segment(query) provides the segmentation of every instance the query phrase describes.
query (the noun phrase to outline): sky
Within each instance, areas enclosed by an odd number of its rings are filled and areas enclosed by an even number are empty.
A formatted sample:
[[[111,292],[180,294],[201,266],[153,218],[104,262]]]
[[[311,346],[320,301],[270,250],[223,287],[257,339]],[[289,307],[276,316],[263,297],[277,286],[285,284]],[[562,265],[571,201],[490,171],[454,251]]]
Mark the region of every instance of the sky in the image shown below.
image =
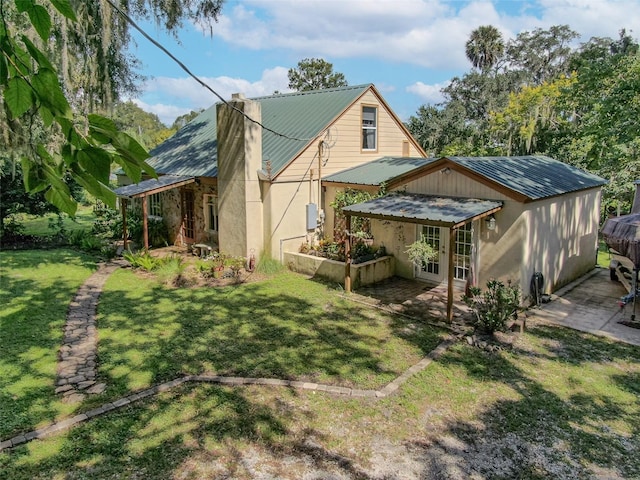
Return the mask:
[[[243,0],[226,0],[219,21],[209,26],[185,24],[175,38],[166,34],[154,24],[141,22],[140,26],[223,98],[230,99],[232,93],[244,93],[248,98],[289,92],[287,72],[305,58],[321,58],[333,64],[334,71],[343,73],[349,85],[373,83],[399,118],[405,122],[423,104],[435,104],[443,100],[440,90],[454,77],[468,72],[471,66],[464,52],[470,33],[480,25],[492,25],[499,29],[506,41],[515,37],[519,32],[566,24],[581,35],[577,42],[585,42],[594,36],[617,38],[620,29],[625,28],[636,40],[640,34],[640,0]],[[144,110],[155,113],[168,126],[177,116],[215,104],[219,99],[199,84],[152,43],[131,28],[134,44],[130,52],[142,62],[140,73],[146,77],[141,94],[133,100]]]

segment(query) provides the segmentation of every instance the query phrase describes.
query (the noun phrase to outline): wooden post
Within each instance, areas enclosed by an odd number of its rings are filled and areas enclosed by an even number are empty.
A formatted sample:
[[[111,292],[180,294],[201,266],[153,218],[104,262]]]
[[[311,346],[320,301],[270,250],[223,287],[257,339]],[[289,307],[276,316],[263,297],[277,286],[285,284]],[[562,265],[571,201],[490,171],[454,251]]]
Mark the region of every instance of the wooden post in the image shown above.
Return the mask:
[[[346,219],[346,228],[345,251],[345,291],[350,294],[351,290],[351,264],[352,260],[351,255],[351,237],[350,233],[351,229],[351,216],[347,214]]]
[[[121,209],[123,221],[123,250],[126,251],[128,247],[127,242],[128,233],[127,232],[127,217],[126,213],[127,207],[127,199],[122,197],[121,202]]]
[[[454,266],[453,262],[456,243],[456,230],[452,227],[449,231],[448,261],[447,296],[447,320],[450,324],[453,320],[453,306],[454,284],[453,280],[454,274]]]
[[[143,224],[143,229],[144,247],[145,251],[149,249],[148,223],[147,204],[147,197],[146,195],[142,197],[142,202]]]

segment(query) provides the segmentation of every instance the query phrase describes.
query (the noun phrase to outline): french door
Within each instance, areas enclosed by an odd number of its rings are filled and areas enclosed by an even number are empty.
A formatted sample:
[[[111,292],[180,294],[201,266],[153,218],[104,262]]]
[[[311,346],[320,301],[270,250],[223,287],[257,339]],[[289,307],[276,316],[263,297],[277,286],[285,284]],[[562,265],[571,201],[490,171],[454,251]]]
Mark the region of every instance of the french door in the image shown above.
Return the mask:
[[[449,229],[428,225],[419,225],[417,231],[417,240],[424,236],[425,241],[431,245],[438,251],[438,256],[430,262],[423,262],[421,266],[416,268],[416,277],[430,282],[439,283],[443,282],[447,278],[448,266],[448,261],[447,250],[449,242]]]

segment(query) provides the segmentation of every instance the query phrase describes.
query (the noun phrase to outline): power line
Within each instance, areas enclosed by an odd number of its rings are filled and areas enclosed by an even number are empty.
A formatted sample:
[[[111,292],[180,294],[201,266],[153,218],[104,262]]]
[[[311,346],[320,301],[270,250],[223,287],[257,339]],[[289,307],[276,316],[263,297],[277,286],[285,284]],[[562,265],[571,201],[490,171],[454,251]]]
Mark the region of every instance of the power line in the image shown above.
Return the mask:
[[[240,114],[248,120],[256,124],[265,130],[276,135],[290,140],[307,142],[315,138],[310,138],[304,139],[290,136],[278,132],[265,126],[260,122],[252,118],[244,112],[231,104],[207,84],[190,71],[188,67],[177,58],[161,44],[155,40],[149,35],[124,11],[110,0],[106,0],[109,5],[117,12],[132,26],[137,30],[148,40],[155,46],[168,56],[175,62],[191,77],[198,83],[216,96],[222,102]]]

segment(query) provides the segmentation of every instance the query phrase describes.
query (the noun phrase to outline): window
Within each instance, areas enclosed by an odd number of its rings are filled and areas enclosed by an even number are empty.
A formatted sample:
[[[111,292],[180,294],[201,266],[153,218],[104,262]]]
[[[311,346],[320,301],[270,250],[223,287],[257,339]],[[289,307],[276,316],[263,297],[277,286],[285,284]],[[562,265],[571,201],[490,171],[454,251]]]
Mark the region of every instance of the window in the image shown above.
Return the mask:
[[[218,217],[217,196],[213,195],[204,195],[204,210],[205,226],[207,231],[212,232],[218,232]]]
[[[158,193],[147,196],[147,214],[150,216],[162,217],[162,198],[161,193]]]
[[[469,274],[471,258],[471,253],[473,246],[472,242],[473,232],[472,224],[471,222],[456,230],[456,236],[454,262],[454,278],[458,280],[466,280]]]
[[[363,106],[362,113],[362,128],[363,132],[362,141],[362,150],[377,150],[377,107]]]

